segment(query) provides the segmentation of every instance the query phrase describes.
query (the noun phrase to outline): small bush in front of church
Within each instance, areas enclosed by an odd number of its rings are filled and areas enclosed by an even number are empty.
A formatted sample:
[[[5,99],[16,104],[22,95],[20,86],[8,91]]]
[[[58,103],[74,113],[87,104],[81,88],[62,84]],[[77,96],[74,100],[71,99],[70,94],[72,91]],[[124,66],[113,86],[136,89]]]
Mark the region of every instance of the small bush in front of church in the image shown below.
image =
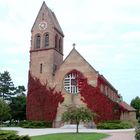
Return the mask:
[[[21,122],[20,122],[19,126],[25,128],[52,128],[52,122],[38,121],[23,121]]]
[[[15,131],[14,131],[0,130],[0,140],[31,140],[29,136],[18,136]]]
[[[136,127],[136,132],[135,136],[136,140],[140,140],[140,122],[139,122]]]
[[[137,132],[136,133],[135,138],[137,139],[135,140],[140,140],[140,131],[139,131]]]
[[[98,129],[126,129],[133,128],[133,124],[131,122],[125,121],[117,120],[115,121],[108,121],[101,123],[100,122],[97,126]]]

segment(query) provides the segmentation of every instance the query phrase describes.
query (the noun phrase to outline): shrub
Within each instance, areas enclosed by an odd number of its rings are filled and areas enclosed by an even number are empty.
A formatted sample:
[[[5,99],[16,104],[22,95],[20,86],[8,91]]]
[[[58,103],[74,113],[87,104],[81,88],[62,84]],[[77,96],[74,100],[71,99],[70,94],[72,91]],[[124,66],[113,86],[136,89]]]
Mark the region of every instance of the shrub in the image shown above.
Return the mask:
[[[52,126],[52,122],[38,121],[24,121],[20,122],[19,126],[25,128],[51,128]]]
[[[30,137],[28,136],[20,136],[20,140],[30,140]]]
[[[15,131],[10,131],[0,130],[0,140],[31,140],[29,136],[18,136]]]
[[[101,123],[100,122],[97,126],[98,129],[126,129],[133,128],[133,126],[131,122],[125,121],[117,120],[115,121],[109,121]]]
[[[136,133],[135,138],[137,139],[135,140],[140,140],[140,131],[139,131],[137,132]]]
[[[136,140],[140,140],[140,124],[139,122],[136,128],[136,135],[135,136]]]

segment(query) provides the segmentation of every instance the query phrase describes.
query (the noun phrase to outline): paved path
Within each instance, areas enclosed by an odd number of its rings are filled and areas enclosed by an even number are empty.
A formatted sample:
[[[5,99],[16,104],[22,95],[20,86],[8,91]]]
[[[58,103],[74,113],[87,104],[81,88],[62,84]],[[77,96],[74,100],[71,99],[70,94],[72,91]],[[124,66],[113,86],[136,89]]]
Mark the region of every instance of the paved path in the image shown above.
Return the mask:
[[[136,140],[134,139],[135,133],[134,131],[130,131],[128,132],[117,132],[107,133],[112,136],[109,137],[104,139],[102,140]]]
[[[105,133],[110,135],[112,135],[107,138],[103,139],[104,140],[134,140],[135,130],[136,129],[129,129],[113,130],[103,130],[91,129],[87,129],[81,128],[83,129],[79,129],[79,132],[89,132],[104,133]],[[76,130],[77,129],[57,128],[53,128],[37,129],[26,129],[18,127],[4,127],[1,129],[6,130],[13,130],[18,131],[18,134],[21,135],[25,135],[34,136],[47,134],[60,133],[75,132]]]

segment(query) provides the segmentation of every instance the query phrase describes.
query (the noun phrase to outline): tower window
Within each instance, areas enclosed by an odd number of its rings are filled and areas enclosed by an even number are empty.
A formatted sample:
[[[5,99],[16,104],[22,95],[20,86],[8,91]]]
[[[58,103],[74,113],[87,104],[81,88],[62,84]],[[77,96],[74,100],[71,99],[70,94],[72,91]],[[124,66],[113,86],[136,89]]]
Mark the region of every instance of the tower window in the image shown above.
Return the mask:
[[[36,34],[36,39],[35,46],[36,48],[40,48],[41,38],[39,34],[37,36]]]
[[[47,48],[49,45],[49,34],[47,32],[45,35],[45,47]]]
[[[58,35],[56,33],[55,40],[55,47],[57,50],[57,45]]]
[[[63,51],[62,50],[61,47],[62,49],[61,42],[61,37],[59,40],[59,52]]]
[[[40,65],[40,73],[42,73],[43,67],[42,62]]]
[[[55,63],[53,66],[53,74],[57,69],[57,65]]]
[[[42,20],[44,20],[44,13],[42,13]]]

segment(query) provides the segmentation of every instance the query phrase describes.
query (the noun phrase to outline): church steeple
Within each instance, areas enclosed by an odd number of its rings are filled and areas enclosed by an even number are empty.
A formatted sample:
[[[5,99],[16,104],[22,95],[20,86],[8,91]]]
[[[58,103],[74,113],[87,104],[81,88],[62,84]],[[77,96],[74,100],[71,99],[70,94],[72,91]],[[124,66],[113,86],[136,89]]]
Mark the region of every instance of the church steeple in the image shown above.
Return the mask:
[[[55,48],[59,53],[63,54],[63,39],[64,35],[62,30],[56,17],[53,11],[47,7],[46,3],[44,1],[40,9],[35,21],[31,30],[32,34],[32,41],[31,50],[37,49],[50,48]]]
[[[30,71],[34,76],[38,78],[42,81],[51,81],[55,72],[63,62],[63,39],[64,35],[62,30],[56,17],[53,11],[47,7],[46,3],[44,1],[39,11],[32,28],[31,31],[31,39],[30,58]]]

